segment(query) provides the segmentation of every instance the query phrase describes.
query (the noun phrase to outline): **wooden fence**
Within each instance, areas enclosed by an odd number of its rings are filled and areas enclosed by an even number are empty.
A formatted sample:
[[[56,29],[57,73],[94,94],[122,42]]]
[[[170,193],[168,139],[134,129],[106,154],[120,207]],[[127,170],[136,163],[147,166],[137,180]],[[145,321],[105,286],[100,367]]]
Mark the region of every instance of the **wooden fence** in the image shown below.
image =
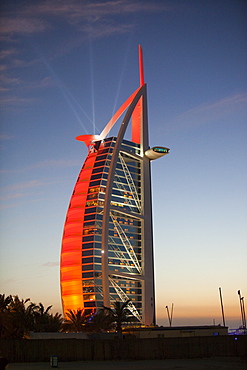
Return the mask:
[[[58,355],[59,361],[108,360],[144,360],[157,359],[180,358],[191,358],[214,357],[228,356],[237,357],[247,357],[247,336],[217,336],[215,337],[170,338],[140,339],[95,340],[67,339],[12,340],[0,340],[0,344],[1,356],[5,357],[11,362],[40,362],[49,361],[50,355]]]

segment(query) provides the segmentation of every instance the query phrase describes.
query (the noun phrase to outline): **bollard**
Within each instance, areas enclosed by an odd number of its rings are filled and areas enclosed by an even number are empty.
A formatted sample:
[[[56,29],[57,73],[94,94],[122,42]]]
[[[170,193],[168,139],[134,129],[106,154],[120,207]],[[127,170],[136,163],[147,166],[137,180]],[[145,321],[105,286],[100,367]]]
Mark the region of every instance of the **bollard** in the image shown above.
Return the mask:
[[[57,368],[58,366],[58,356],[56,356],[52,355],[51,357],[50,355],[50,366],[54,368]]]

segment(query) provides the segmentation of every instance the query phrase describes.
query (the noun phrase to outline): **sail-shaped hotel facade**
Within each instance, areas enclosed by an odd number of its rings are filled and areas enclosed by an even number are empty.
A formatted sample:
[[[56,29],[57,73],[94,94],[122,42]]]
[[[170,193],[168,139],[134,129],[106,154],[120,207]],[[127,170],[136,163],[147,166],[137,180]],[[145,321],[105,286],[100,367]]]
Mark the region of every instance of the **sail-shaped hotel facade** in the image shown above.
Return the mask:
[[[77,179],[66,216],[62,241],[60,272],[61,292],[64,315],[69,310],[84,309],[90,312],[94,313],[104,305],[109,307],[116,300],[125,301],[130,299],[128,307],[138,322],[147,325],[155,324],[154,262],[153,257],[153,242],[151,188],[150,161],[169,153],[169,149],[162,147],[149,148],[148,137],[147,94],[143,71],[142,50],[139,45],[139,53],[140,85],[134,93],[127,99],[110,120],[100,135],[86,135],[78,136],[77,140],[84,142],[88,148],[88,154]],[[120,127],[117,136],[108,136],[111,128],[120,122]],[[132,125],[132,136],[131,140],[124,139],[128,125]]]

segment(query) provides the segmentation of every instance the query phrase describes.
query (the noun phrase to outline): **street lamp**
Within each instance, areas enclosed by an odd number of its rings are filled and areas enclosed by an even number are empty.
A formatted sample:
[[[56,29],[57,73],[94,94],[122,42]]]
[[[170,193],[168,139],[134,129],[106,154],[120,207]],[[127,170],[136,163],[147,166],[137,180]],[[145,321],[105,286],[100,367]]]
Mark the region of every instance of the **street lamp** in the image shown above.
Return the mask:
[[[242,321],[242,325],[243,329],[246,329],[246,319],[245,312],[244,301],[244,297],[241,296],[241,293],[239,289],[238,292],[240,304],[241,315]]]
[[[167,311],[168,319],[170,327],[172,326],[173,311],[174,304],[172,302],[171,315],[170,315],[169,311],[169,307],[167,306],[165,307]]]

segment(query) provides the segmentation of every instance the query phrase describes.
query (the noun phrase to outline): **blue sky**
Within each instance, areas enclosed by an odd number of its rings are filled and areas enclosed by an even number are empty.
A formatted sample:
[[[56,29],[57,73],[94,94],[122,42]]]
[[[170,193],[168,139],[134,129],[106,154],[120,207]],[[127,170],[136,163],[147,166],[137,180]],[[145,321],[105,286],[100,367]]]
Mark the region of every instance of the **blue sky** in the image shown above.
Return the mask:
[[[222,288],[227,325],[237,328],[241,323],[237,289],[245,296],[247,292],[247,230],[247,188],[247,144],[247,88],[246,5],[245,1],[207,0],[139,1],[135,0],[97,1],[61,0],[20,1],[4,0],[2,6],[0,69],[1,93],[1,267],[1,293],[17,295],[48,305],[52,304],[55,311],[61,311],[59,279],[59,256],[64,220],[73,187],[87,152],[84,144],[73,140],[76,136],[87,133],[100,133],[114,112],[139,85],[137,49],[138,43],[143,46],[145,79],[148,87],[148,102],[150,145],[162,145],[170,148],[170,155],[152,163],[152,174],[157,318],[160,325],[168,325],[165,306],[174,303],[174,325],[222,323],[218,287]]]

